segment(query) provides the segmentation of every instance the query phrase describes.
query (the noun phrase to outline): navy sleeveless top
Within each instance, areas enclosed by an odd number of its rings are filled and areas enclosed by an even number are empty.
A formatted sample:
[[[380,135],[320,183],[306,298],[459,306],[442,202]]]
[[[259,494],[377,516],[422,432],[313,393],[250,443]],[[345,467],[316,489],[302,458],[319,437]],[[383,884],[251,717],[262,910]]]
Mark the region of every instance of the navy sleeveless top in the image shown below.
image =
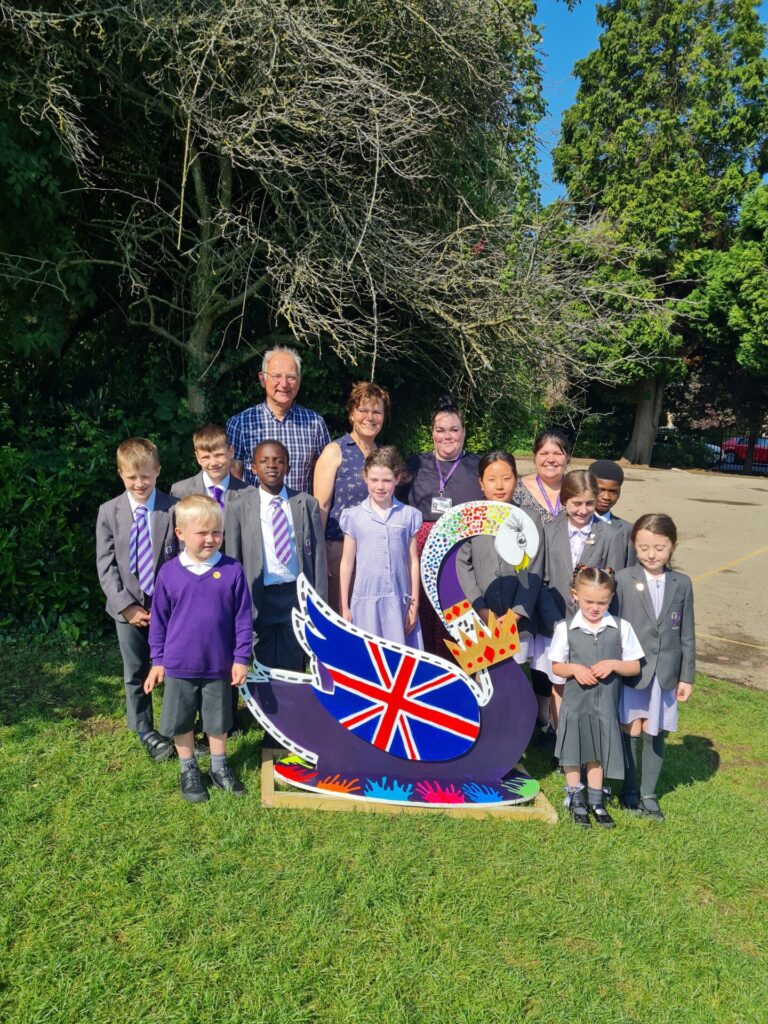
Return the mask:
[[[326,540],[342,540],[344,535],[339,525],[340,513],[345,509],[359,504],[368,497],[367,486],[363,478],[363,471],[365,456],[348,432],[333,442],[340,446],[342,457],[335,479],[333,498],[325,534]]]

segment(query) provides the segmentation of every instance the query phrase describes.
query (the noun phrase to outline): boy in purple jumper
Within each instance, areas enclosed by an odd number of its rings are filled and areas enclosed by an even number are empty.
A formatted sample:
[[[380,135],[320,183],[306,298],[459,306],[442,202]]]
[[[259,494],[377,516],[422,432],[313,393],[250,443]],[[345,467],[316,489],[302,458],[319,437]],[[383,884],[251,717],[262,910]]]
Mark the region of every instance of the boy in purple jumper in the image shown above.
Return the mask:
[[[182,797],[191,803],[209,799],[195,759],[193,727],[197,710],[201,707],[203,727],[209,738],[211,754],[210,779],[214,786],[240,797],[246,790],[232,773],[226,759],[227,734],[232,725],[231,687],[245,683],[252,642],[252,617],[250,593],[241,564],[220,551],[223,539],[221,506],[211,497],[192,494],[175,505],[176,534],[185,549],[157,574],[148,640],[153,664],[143,688],[149,694],[157,684],[166,682],[160,729],[172,736],[180,760]]]

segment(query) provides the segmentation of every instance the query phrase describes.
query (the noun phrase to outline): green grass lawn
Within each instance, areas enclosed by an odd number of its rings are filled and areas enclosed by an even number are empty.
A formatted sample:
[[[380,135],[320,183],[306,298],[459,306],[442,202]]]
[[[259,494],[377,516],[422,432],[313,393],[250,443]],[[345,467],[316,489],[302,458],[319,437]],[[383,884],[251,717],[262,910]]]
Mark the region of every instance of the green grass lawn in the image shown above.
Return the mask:
[[[250,791],[239,803],[216,791],[205,806],[186,806],[177,795],[177,762],[155,767],[123,725],[119,658],[113,645],[77,651],[6,643],[0,651],[0,1020],[17,1024],[52,1022],[276,1024],[390,1022],[548,1022],[743,1023],[768,1021],[768,696],[700,676],[691,705],[681,708],[681,731],[671,740],[660,790],[667,821],[662,825],[621,816],[614,832],[579,832],[562,814],[559,826],[498,820],[454,820],[445,815],[401,816],[262,810],[259,800],[259,733],[254,729],[233,745],[232,760]],[[533,752],[525,762],[561,811],[561,777]]]

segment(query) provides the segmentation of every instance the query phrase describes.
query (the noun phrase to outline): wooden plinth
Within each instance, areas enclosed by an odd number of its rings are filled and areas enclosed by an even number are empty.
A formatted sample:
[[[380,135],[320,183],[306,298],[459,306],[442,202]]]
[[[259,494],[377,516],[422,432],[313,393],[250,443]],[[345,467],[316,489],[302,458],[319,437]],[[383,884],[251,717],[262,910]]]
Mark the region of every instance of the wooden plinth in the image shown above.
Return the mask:
[[[275,755],[283,756],[283,751],[263,747],[261,766],[261,803],[265,808],[284,808],[338,812],[356,812],[386,814],[401,814],[445,813],[453,817],[470,818],[501,818],[515,820],[533,820],[555,825],[559,822],[556,811],[541,791],[532,801],[524,804],[496,806],[485,806],[462,804],[449,808],[433,808],[422,805],[397,805],[381,801],[358,801],[335,795],[330,792],[321,794],[296,788],[276,789],[274,771]]]

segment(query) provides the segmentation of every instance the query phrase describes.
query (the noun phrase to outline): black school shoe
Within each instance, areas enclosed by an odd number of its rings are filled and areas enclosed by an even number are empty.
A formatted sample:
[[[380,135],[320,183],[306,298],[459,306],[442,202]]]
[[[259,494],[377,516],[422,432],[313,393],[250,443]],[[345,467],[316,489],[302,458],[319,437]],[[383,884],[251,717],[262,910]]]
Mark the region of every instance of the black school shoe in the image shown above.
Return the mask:
[[[572,794],[568,809],[574,824],[584,828],[590,828],[591,825],[587,803],[583,791],[580,790]]]
[[[589,811],[594,818],[596,823],[602,827],[608,829],[612,829],[616,827],[616,823],[606,809],[603,804],[595,805],[589,804]]]
[[[661,822],[665,821],[665,817],[660,808],[657,799],[655,795],[650,795],[641,797],[639,804],[639,812],[642,817]]]
[[[149,756],[157,763],[164,762],[177,755],[172,741],[155,730],[152,730],[145,735],[142,743]]]
[[[209,799],[208,793],[203,783],[200,771],[197,765],[193,764],[181,773],[180,778],[180,788],[182,798],[188,802],[195,803],[204,802]]]
[[[240,781],[238,781],[227,764],[221,771],[208,770],[211,781],[216,788],[230,793],[234,796],[245,796],[246,790]]]

